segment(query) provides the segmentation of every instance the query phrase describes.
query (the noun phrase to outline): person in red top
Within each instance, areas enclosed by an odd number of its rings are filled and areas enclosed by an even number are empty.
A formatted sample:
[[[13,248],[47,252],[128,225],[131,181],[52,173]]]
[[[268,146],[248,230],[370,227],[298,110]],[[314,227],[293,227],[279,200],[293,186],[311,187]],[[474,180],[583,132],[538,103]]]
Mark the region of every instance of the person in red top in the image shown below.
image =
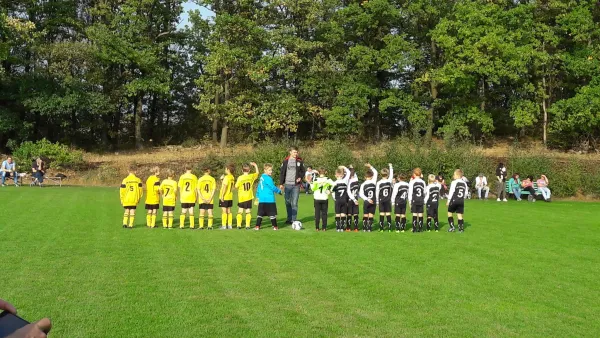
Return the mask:
[[[524,179],[521,183],[522,189],[529,192],[528,200],[532,202],[536,202],[536,194],[535,190],[533,186],[533,178],[531,175]]]

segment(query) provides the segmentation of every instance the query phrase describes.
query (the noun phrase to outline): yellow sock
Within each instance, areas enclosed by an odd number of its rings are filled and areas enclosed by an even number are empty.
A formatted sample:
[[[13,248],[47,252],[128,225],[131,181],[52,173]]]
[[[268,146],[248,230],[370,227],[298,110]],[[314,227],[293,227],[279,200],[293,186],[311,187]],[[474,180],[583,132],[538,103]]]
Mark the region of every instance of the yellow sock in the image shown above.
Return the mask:
[[[123,225],[127,225],[128,223],[128,216],[124,216],[123,219]]]
[[[180,214],[180,227],[181,229],[184,228],[185,224],[185,218],[186,216],[182,214],[181,216]]]
[[[208,227],[211,228],[213,227],[213,216],[209,216],[208,219]]]
[[[151,226],[151,214],[147,214],[146,219],[147,224],[145,225],[150,226]]]
[[[167,228],[168,226],[168,217],[165,215],[163,215],[162,220],[162,224],[163,228]]]
[[[203,215],[202,214],[199,218],[199,228],[202,228],[200,229],[204,228],[204,220],[205,220]]]
[[[252,215],[249,213],[247,213],[246,216],[246,226],[247,228],[250,227],[251,222],[252,218]]]
[[[227,214],[223,214],[222,217],[222,226],[225,227],[227,226]]]
[[[194,229],[195,225],[195,220],[193,215],[191,215],[189,216],[190,224],[190,228],[193,229]]]
[[[156,223],[156,216],[157,218],[156,214],[152,214],[151,217],[151,225],[149,225],[153,228],[155,227]]]
[[[169,215],[168,218],[168,227],[171,228],[173,227],[174,217],[173,215]]]
[[[134,217],[132,214],[129,218],[129,227],[132,228],[134,223]]]
[[[241,213],[238,213],[236,217],[237,227],[241,229],[242,223],[243,218]]]
[[[232,226],[233,222],[233,216],[230,212],[227,216],[228,216],[228,220],[227,224],[230,226]]]

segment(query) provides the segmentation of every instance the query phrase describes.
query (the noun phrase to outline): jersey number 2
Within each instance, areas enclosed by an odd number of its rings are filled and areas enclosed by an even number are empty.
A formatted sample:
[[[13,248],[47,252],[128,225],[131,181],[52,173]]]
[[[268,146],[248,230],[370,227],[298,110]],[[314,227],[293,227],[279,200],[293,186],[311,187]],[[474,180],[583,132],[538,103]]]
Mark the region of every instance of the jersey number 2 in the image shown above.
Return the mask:
[[[190,190],[190,182],[186,182],[185,185],[186,187],[186,191],[189,192]]]

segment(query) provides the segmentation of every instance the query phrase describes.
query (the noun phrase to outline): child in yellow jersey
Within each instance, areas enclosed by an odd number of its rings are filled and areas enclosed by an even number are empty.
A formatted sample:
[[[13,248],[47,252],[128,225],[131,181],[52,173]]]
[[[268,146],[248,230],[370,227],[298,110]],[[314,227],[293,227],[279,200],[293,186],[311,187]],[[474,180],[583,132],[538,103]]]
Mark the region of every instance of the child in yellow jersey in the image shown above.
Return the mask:
[[[228,164],[225,169],[225,174],[222,178],[222,183],[219,196],[220,201],[219,205],[222,209],[222,225],[221,229],[232,229],[232,218],[231,209],[233,202],[233,194],[234,178],[233,173],[235,169],[234,164]]]
[[[157,210],[159,209],[160,199],[160,181],[159,177],[160,173],[159,167],[156,166],[151,169],[152,175],[147,179],[146,184],[146,195],[145,208],[147,211],[147,227],[153,228],[155,227]]]
[[[162,196],[163,204],[163,209],[162,220],[163,228],[168,228],[172,229],[173,225],[173,213],[175,208],[176,200],[177,186],[177,182],[173,180],[174,173],[173,170],[169,169],[166,171],[167,179],[163,180],[160,186],[160,195]]]
[[[134,167],[131,167],[129,171],[129,175],[123,180],[120,189],[120,198],[121,204],[124,208],[123,228],[133,228],[136,208],[143,194],[142,183],[140,179],[136,176]]]
[[[213,229],[213,201],[214,195],[216,188],[216,183],[215,179],[211,175],[211,169],[207,167],[204,170],[204,175],[198,179],[198,183],[199,209],[200,216],[199,217],[199,229],[204,229],[204,219],[205,213],[208,213],[208,229],[211,230]]]
[[[178,187],[179,191],[182,210],[182,214],[180,216],[180,229],[183,229],[185,224],[185,218],[188,211],[189,211],[190,229],[194,229],[195,225],[194,213],[194,209],[197,201],[197,176],[191,173],[192,169],[188,164],[185,169],[186,171],[179,179]]]
[[[237,228],[241,229],[243,217],[242,214],[245,210],[246,216],[246,221],[245,226],[246,230],[250,230],[251,215],[252,201],[254,197],[253,190],[254,183],[258,177],[258,166],[254,161],[249,164],[243,164],[242,168],[243,174],[239,176],[235,184],[235,187],[238,191],[238,210],[236,219],[237,223]],[[255,169],[255,173],[250,174],[250,165],[252,165]]]

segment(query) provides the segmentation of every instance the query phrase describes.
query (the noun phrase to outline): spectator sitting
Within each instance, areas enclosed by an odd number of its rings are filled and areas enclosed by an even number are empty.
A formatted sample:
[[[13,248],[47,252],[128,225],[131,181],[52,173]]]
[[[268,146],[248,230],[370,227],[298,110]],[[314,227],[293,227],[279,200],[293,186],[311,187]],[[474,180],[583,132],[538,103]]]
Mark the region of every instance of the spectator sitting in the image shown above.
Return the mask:
[[[537,184],[538,188],[541,193],[543,198],[546,202],[550,202],[551,200],[551,192],[549,188],[548,187],[549,182],[547,178],[543,173],[540,178],[540,179],[537,180]]]
[[[43,183],[44,177],[46,170],[44,161],[39,157],[38,158],[33,160],[32,163],[32,174],[35,179],[32,183],[33,185],[38,184],[41,188]]]
[[[445,198],[448,192],[447,186],[444,178],[442,174],[442,172],[439,172],[436,178],[437,182],[441,185],[440,195],[440,199],[441,199]]]
[[[521,182],[519,178],[519,174],[515,173],[509,181],[509,189],[514,195],[517,201],[521,201]]]
[[[483,198],[481,194],[483,190],[485,193],[485,197],[486,201],[488,199],[489,189],[487,180],[486,176],[483,175],[483,173],[480,173],[476,179],[476,184],[475,186],[477,190],[478,198],[481,199]]]
[[[3,161],[1,166],[0,167],[1,177],[2,175],[1,182],[2,186],[5,186],[5,181],[8,176],[8,178],[12,177],[14,182],[15,186],[18,187],[18,174],[16,168],[16,164],[10,156],[4,161]]]
[[[303,184],[306,195],[311,193],[311,187],[310,189],[311,184],[316,178],[317,174],[316,170],[313,170],[311,166],[308,166],[305,175],[305,180]]]
[[[521,185],[523,189],[529,192],[528,200],[532,202],[536,202],[536,194],[535,190],[533,186],[533,176],[529,176],[521,182]]]

